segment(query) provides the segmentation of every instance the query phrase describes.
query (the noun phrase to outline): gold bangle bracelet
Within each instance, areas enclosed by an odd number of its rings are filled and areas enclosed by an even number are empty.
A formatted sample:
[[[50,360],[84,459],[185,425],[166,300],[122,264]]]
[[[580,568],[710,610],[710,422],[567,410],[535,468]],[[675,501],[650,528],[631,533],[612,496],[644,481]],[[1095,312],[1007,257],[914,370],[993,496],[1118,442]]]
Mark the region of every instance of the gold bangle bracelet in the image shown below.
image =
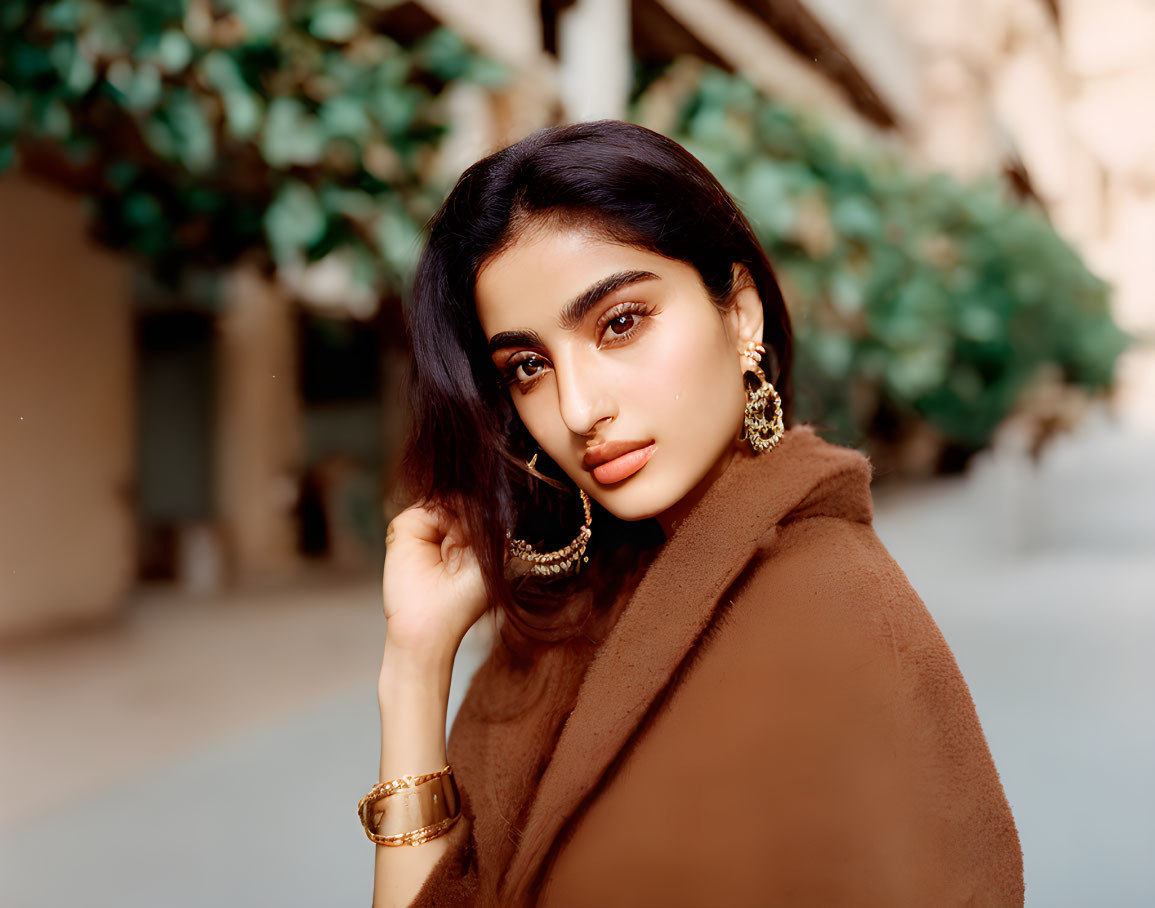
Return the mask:
[[[460,797],[451,768],[447,766],[439,771],[418,776],[409,775],[377,784],[358,803],[357,812],[368,838],[376,844],[392,846],[418,845],[446,833],[460,817]]]

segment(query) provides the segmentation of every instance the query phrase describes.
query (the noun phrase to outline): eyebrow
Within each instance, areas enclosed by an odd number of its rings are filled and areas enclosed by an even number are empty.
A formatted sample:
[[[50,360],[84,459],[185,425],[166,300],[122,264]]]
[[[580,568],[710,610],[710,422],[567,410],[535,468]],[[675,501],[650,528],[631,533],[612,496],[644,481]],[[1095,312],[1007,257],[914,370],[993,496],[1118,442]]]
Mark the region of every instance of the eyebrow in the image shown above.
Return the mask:
[[[537,332],[530,330],[517,330],[496,333],[490,340],[488,346],[491,355],[502,349],[512,347],[544,347],[544,344]]]
[[[608,276],[598,281],[563,307],[558,322],[563,329],[569,331],[575,330],[588,312],[606,296],[623,287],[649,279],[658,279],[658,275],[647,271],[623,271]]]
[[[573,331],[578,327],[589,311],[608,295],[622,288],[646,280],[661,278],[656,274],[646,271],[629,270],[615,273],[601,279],[592,285],[564,306],[557,321],[562,330]],[[537,332],[529,330],[516,330],[496,333],[489,341],[489,349],[491,354],[503,348],[515,346],[544,346]]]

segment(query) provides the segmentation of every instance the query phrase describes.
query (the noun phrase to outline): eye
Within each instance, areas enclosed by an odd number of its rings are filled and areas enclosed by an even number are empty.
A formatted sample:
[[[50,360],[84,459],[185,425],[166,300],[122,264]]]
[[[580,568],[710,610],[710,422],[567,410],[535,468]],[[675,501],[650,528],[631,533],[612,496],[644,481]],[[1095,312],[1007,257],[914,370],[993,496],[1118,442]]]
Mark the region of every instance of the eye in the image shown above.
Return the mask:
[[[504,387],[516,384],[523,392],[533,386],[549,367],[549,362],[543,357],[532,353],[509,359],[502,370],[500,385]]]
[[[600,340],[611,345],[619,341],[623,342],[631,338],[643,328],[646,320],[652,313],[648,306],[642,303],[634,302],[627,302],[609,311],[600,323],[597,334]]]
[[[530,356],[515,362],[514,375],[518,380],[527,381],[537,377],[546,366],[545,360],[537,356]]]
[[[628,333],[635,323],[635,316],[631,313],[626,313],[617,316],[610,320],[607,327],[611,333],[618,335],[623,335]]]

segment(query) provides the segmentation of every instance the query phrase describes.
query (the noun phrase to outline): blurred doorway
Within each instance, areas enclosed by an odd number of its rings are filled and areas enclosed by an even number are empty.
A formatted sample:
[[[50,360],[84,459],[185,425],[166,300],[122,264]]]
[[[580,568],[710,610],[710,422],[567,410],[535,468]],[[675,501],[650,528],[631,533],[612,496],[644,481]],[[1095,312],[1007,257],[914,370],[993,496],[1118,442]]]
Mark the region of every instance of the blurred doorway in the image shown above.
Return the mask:
[[[138,503],[138,577],[143,580],[182,580],[192,586],[216,586],[220,583],[221,555],[213,524],[215,518],[214,475],[216,372],[215,320],[212,314],[191,308],[140,312],[136,321]]]
[[[326,316],[303,308],[299,316],[299,376],[304,409],[305,465],[298,505],[299,546],[302,554],[331,563],[334,567],[359,568],[374,563],[382,538],[380,466],[382,459],[382,349],[380,321]]]

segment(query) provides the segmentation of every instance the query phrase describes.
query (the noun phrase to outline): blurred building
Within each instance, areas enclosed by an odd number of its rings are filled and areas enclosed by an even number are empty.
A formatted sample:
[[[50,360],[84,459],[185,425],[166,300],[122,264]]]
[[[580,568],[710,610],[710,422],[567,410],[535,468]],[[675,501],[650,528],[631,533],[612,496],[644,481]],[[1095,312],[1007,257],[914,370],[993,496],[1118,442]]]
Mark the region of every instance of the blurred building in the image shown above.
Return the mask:
[[[387,306],[373,317],[341,310],[341,295],[314,273],[270,279],[246,266],[174,297],[135,275],[127,262],[88,243],[82,203],[25,175],[7,174],[0,187],[0,639],[114,615],[140,579],[172,580],[206,592],[227,583],[282,582],[311,562],[359,568],[375,566],[384,492],[400,434],[398,399],[404,357],[385,346],[398,333]],[[999,173],[1041,204],[1057,227],[1116,288],[1116,314],[1122,326],[1149,339],[1155,336],[1155,279],[1144,257],[1155,244],[1155,21],[1153,0],[493,0],[420,0],[391,6],[391,23],[409,36],[445,23],[515,72],[513,83],[498,90],[465,85],[452,87],[448,105],[456,126],[436,165],[450,177],[481,155],[556,120],[625,115],[635,61],[658,64],[686,57],[741,72],[772,97],[820,112],[846,136],[886,141],[918,165],[970,178]],[[1123,363],[1123,402],[1135,421],[1155,422],[1155,365],[1150,343]]]
[[[687,55],[744,74],[772,97],[819,112],[852,141],[856,135],[886,140],[918,166],[968,179],[1002,174],[1019,193],[1040,203],[1058,230],[1114,288],[1114,312],[1121,326],[1145,339],[1147,349],[1124,358],[1121,400],[1131,419],[1155,426],[1155,360],[1149,351],[1155,339],[1155,278],[1146,256],[1155,245],[1155,37],[1154,0],[679,0],[544,0],[539,17],[534,3],[506,0],[507,15],[465,0],[427,0],[423,6],[523,73],[520,96],[538,101],[513,105],[503,96],[488,121],[479,114],[453,165],[546,123],[553,108],[542,92],[556,98],[569,119],[624,115],[629,88],[629,59],[658,63]]]
[[[384,315],[365,321],[334,317],[300,306],[283,287],[248,266],[174,294],[135,272],[127,260],[89,241],[86,211],[79,197],[19,174],[0,180],[0,639],[104,620],[122,607],[126,594],[137,581],[174,581],[194,592],[212,592],[227,584],[282,582],[313,562],[338,570],[371,568],[379,551],[385,432],[397,435],[397,406],[385,406],[386,384],[396,394],[398,357],[388,358],[382,340]]]
[[[0,634],[9,635],[104,616],[117,609],[134,578],[131,488],[134,475],[132,322],[129,265],[112,254],[94,247],[87,239],[84,210],[77,200],[11,175],[0,180]]]

